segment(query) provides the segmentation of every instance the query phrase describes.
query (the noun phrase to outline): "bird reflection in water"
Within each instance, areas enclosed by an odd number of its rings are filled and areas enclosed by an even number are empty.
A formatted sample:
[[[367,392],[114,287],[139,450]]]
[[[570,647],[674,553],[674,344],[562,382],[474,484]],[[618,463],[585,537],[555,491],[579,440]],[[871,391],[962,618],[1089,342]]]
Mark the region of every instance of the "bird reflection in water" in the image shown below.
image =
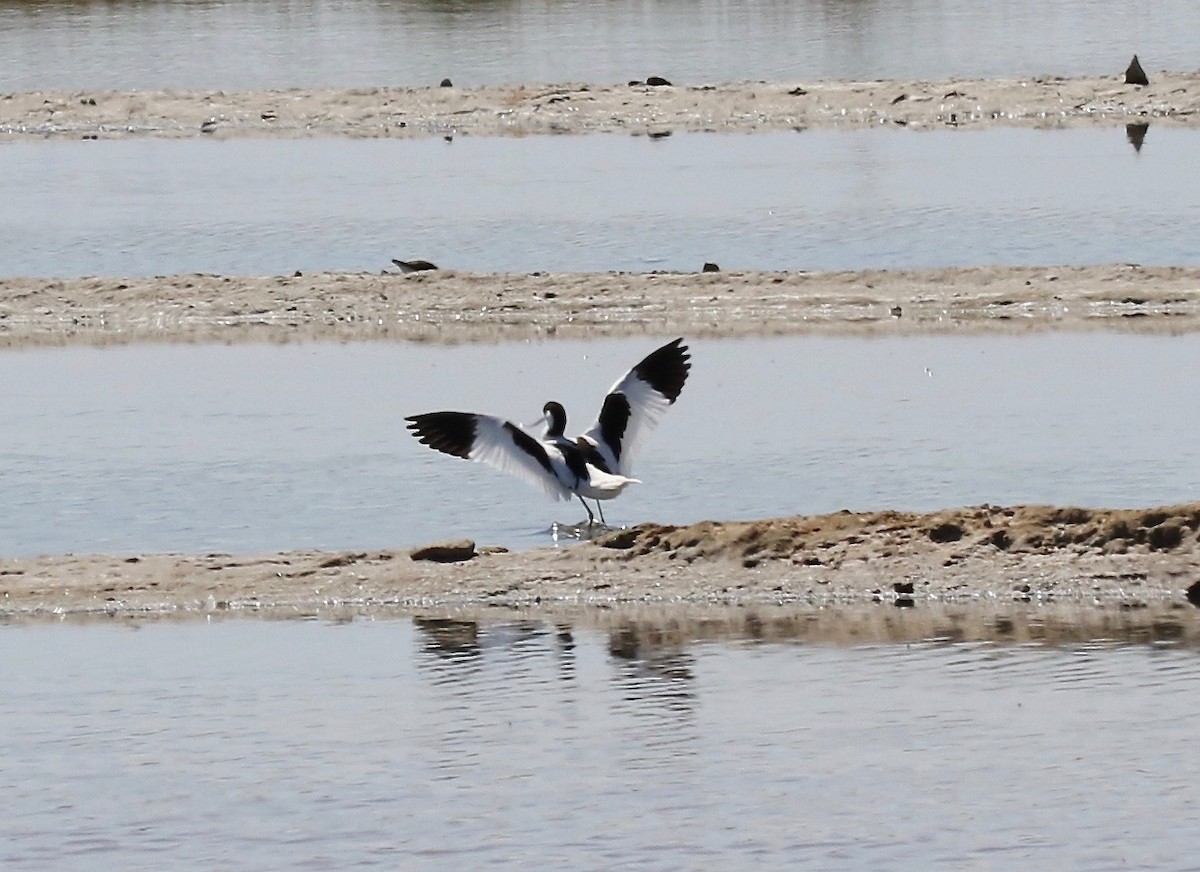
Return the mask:
[[[630,701],[654,702],[669,710],[690,712],[695,702],[694,675],[695,660],[681,642],[664,635],[659,627],[629,623],[609,632],[608,653],[618,668],[617,680],[623,691],[624,698]]]
[[[1127,140],[1132,146],[1136,153],[1140,153],[1145,137],[1150,125],[1147,123],[1132,123],[1126,125],[1125,129]]]
[[[422,653],[432,655],[422,661],[437,671],[442,680],[454,680],[454,671],[444,669],[448,665],[459,667],[470,665],[472,673],[481,668],[488,654],[517,661],[525,661],[545,653],[547,640],[560,668],[560,677],[568,679],[574,676],[574,636],[569,625],[551,625],[538,621],[488,622],[446,617],[414,617],[413,623],[423,641]]]

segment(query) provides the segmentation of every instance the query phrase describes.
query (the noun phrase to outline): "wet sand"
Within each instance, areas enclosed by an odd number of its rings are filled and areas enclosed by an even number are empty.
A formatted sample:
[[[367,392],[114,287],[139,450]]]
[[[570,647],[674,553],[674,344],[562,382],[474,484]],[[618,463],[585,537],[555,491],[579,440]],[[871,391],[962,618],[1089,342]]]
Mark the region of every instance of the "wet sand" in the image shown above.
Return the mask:
[[[1123,76],[1067,78],[1051,77],[994,80],[954,79],[931,81],[684,83],[655,87],[642,84],[554,84],[499,87],[316,89],[256,92],[166,91],[108,92],[40,92],[0,94],[0,137],[7,139],[244,136],[304,137],[309,136],[407,137],[468,135],[485,136],[612,132],[651,134],[692,131],[761,131],[831,127],[902,125],[917,128],[1010,125],[1049,127],[1095,124],[1200,124],[1200,72],[1150,72],[1150,86],[1125,85]]]
[[[154,278],[0,279],[0,346],[126,343],[141,341],[263,341],[392,339],[453,343],[548,338],[682,334],[690,336],[727,337],[828,332],[892,335],[909,333],[1099,329],[1173,333],[1200,330],[1200,268],[1111,265],[1078,267],[990,267],[895,271],[534,274],[473,274],[444,270],[407,274],[325,274],[279,277],[178,276]]]

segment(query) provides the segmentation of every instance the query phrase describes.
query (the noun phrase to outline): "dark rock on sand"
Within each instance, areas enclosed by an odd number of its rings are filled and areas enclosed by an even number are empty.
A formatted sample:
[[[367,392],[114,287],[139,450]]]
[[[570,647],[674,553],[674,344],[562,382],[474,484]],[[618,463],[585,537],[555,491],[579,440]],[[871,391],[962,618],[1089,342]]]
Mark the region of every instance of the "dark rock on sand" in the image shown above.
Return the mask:
[[[1189,586],[1186,590],[1186,597],[1189,602],[1195,606],[1200,607],[1200,581],[1198,581]]]
[[[705,262],[702,268],[702,272],[708,273],[713,272],[719,272],[720,270],[719,265],[713,262]]]
[[[402,272],[407,273],[422,271],[435,270],[439,268],[432,262],[425,260],[415,260],[407,261],[396,259],[392,259],[392,263],[401,269]]]
[[[659,76],[651,76],[646,79],[646,85],[651,86],[670,86],[673,84],[668,80]]]
[[[929,530],[928,535],[933,542],[940,543],[946,543],[958,541],[963,537],[963,529],[958,524],[951,522],[946,522],[935,527]]]
[[[461,539],[428,544],[417,548],[410,551],[410,558],[415,561],[431,561],[441,563],[449,563],[466,561],[477,555],[474,541],[467,539]]]
[[[1135,54],[1125,72],[1125,84],[1140,85],[1144,86],[1149,85],[1149,81],[1140,63],[1136,54]]]
[[[1183,537],[1183,520],[1178,518],[1172,518],[1148,530],[1147,537],[1147,542],[1154,550],[1170,550],[1181,544]]]

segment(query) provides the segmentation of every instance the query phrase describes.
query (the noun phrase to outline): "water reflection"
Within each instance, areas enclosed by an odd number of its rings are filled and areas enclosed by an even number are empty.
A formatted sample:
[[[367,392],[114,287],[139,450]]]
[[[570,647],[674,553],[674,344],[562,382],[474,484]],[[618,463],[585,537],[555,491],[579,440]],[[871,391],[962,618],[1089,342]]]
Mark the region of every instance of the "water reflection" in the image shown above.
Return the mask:
[[[415,617],[414,624],[425,642],[423,651],[436,657],[458,662],[477,658],[482,655],[478,643],[479,627],[478,622],[445,618],[429,618]]]
[[[1135,124],[1127,124],[1125,129],[1127,140],[1133,148],[1136,153],[1140,153],[1147,133],[1150,126],[1148,123],[1139,123]]]
[[[632,605],[567,612],[568,618],[549,607],[544,618],[509,625],[492,610],[481,608],[476,619],[488,628],[491,648],[497,652],[523,647],[552,651],[559,657],[574,650],[574,635],[581,631],[603,633],[608,659],[629,699],[666,701],[665,707],[686,707],[694,697],[695,646],[734,643],[834,646],[868,646],[918,643],[936,647],[986,644],[1056,648],[1141,646],[1200,648],[1200,613],[1181,596],[1178,601],[1136,607],[1026,604],[943,604],[919,601],[898,610],[892,602],[839,606],[768,605],[764,606]],[[424,636],[431,626],[445,626],[448,620],[423,616],[414,620]],[[479,632],[476,621],[453,620],[469,632]]]
[[[690,713],[696,697],[693,687],[695,662],[687,647],[663,632],[663,628],[654,625],[629,622],[608,630],[608,651],[616,672],[614,680],[624,699],[631,702],[638,702],[678,715]]]
[[[421,645],[417,663],[437,685],[453,685],[458,693],[484,700],[496,692],[513,693],[513,684],[499,684],[501,677],[507,682],[518,681],[532,688],[553,678],[569,682],[577,679],[575,628],[567,622],[474,620],[423,615],[412,618]],[[606,630],[606,648],[614,687],[634,717],[665,717],[682,723],[695,705],[694,658],[682,641],[652,623],[630,621]]]

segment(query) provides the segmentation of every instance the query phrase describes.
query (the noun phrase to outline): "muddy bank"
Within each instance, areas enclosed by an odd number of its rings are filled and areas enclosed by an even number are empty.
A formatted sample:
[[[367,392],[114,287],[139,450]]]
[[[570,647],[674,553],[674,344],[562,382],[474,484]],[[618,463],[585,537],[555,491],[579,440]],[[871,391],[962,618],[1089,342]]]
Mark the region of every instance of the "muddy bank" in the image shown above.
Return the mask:
[[[196,275],[150,278],[0,279],[0,346],[126,343],[140,341],[258,341],[392,339],[454,343],[538,338],[684,334],[692,336],[725,337],[816,332],[893,334],[900,333],[1103,329],[1172,333],[1200,330],[1200,267],[1086,266],[1082,267],[981,267],[948,269],[823,272],[725,272],[711,273],[471,274],[445,270],[408,274],[325,274],[279,277],[231,277]]]
[[[277,616],[337,616],[412,611],[460,614],[518,612],[552,617],[631,606],[819,608],[881,604],[889,607],[962,606],[983,607],[1038,606],[1117,613],[1178,613],[1187,621],[1200,622],[1186,591],[1200,579],[1200,504],[1145,509],[1108,510],[1035,506],[965,508],[925,514],[891,512],[849,513],[740,522],[705,522],[685,527],[644,524],[569,547],[510,553],[481,548],[473,558],[451,563],[412,560],[408,551],[294,552],[255,556],[205,555],[52,556],[0,561],[0,616],[7,620],[155,616],[194,617],[257,614]]]
[[[676,83],[666,86],[639,84],[562,84],[473,87],[318,89],[253,92],[173,91],[100,92],[36,92],[0,94],[0,137],[8,139],[167,137],[296,137],[319,136],[395,137],[528,135],[612,132],[635,134],[712,131],[748,131],[893,125],[916,128],[1009,125],[1048,127],[1095,124],[1162,123],[1180,125],[1200,125],[1200,72],[1155,72],[1148,86],[1126,85],[1122,75],[1077,78],[953,79],[935,81]]]

